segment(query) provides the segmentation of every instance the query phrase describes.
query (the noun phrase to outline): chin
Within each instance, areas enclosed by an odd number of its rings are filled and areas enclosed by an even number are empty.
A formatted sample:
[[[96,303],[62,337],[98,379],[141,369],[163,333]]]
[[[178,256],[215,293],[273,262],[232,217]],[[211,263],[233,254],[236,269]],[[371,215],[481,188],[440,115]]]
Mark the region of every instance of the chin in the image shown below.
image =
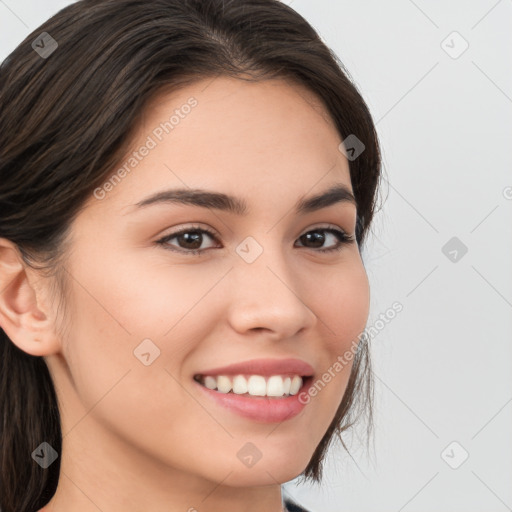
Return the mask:
[[[304,457],[302,461],[290,460],[285,457],[281,458],[270,458],[266,460],[261,459],[251,467],[239,467],[231,468],[232,473],[224,484],[234,487],[263,486],[279,484],[283,484],[294,479],[302,473],[308,465],[311,455],[310,453],[309,457]]]

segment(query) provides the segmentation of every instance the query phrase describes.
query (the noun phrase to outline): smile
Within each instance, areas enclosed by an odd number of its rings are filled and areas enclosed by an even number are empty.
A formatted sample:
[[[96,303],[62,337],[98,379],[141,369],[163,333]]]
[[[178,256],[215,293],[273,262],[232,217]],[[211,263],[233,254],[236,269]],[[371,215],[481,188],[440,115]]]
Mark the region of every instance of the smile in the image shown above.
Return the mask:
[[[262,375],[240,375],[232,376],[220,375],[216,376],[206,375],[197,375],[193,378],[206,388],[221,393],[226,394],[230,393],[239,395],[281,398],[296,395],[303,385],[303,378],[299,375],[288,376],[282,375],[260,376]]]

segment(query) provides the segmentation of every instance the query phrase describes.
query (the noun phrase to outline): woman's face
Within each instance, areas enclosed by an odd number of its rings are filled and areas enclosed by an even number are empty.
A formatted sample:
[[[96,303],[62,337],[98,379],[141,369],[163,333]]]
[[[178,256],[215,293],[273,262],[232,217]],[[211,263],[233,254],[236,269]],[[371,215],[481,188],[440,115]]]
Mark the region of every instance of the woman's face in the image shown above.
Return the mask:
[[[340,371],[338,362],[366,326],[369,306],[369,284],[356,241],[341,243],[333,229],[355,236],[356,206],[348,200],[316,201],[310,209],[296,210],[297,204],[338,185],[352,191],[348,161],[338,148],[341,140],[326,111],[309,91],[281,79],[254,83],[223,77],[201,81],[154,101],[144,113],[132,153],[114,169],[116,176],[97,189],[72,225],[72,246],[67,266],[71,297],[67,305],[69,328],[62,340],[62,356],[46,356],[59,394],[63,415],[64,447],[89,444],[87,453],[98,453],[96,471],[115,461],[119,470],[143,474],[187,475],[236,487],[273,484],[288,481],[303,471],[333,418],[343,396],[351,367],[350,361]],[[250,418],[214,399],[223,393],[208,390],[193,378],[212,369],[256,359],[280,361],[292,358],[310,364],[315,375],[307,381],[314,385],[330,368],[330,376],[297,415],[285,419],[279,404],[274,417],[269,411],[280,398],[245,398],[257,404]],[[245,205],[245,212],[227,208],[224,199],[201,205],[167,199],[136,206],[154,195],[178,189],[226,195]],[[301,371],[276,368],[270,374]]]

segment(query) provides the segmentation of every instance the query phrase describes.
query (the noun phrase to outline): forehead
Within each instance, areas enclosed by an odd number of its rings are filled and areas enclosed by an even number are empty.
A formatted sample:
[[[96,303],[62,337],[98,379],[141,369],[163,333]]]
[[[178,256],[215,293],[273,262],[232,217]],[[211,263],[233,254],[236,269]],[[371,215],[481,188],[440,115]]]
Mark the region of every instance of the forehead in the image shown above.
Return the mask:
[[[348,161],[338,148],[341,139],[322,101],[306,88],[284,79],[276,79],[253,82],[224,77],[201,80],[175,91],[161,93],[150,101],[142,113],[129,151],[112,173],[124,167],[123,177],[108,192],[106,199],[123,208],[140,200],[144,194],[171,187],[209,188],[244,197],[249,203],[262,194],[271,199],[283,200],[288,196],[293,199],[315,191],[315,187],[325,188],[331,183],[344,183],[351,189]]]

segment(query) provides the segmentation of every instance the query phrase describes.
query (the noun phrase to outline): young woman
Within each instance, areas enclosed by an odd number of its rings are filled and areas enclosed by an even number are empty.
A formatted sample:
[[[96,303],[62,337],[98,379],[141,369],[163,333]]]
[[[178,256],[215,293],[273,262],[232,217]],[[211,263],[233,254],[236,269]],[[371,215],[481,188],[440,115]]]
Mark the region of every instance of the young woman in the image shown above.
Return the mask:
[[[374,215],[381,169],[378,139],[367,106],[341,65],[302,16],[277,0],[81,0],[63,9],[24,40],[0,66],[0,505],[2,512],[262,511],[304,510],[283,497],[280,485],[298,476],[320,482],[326,448],[363,413],[371,426],[371,378],[367,340],[363,335],[369,312],[369,286],[360,252]]]

